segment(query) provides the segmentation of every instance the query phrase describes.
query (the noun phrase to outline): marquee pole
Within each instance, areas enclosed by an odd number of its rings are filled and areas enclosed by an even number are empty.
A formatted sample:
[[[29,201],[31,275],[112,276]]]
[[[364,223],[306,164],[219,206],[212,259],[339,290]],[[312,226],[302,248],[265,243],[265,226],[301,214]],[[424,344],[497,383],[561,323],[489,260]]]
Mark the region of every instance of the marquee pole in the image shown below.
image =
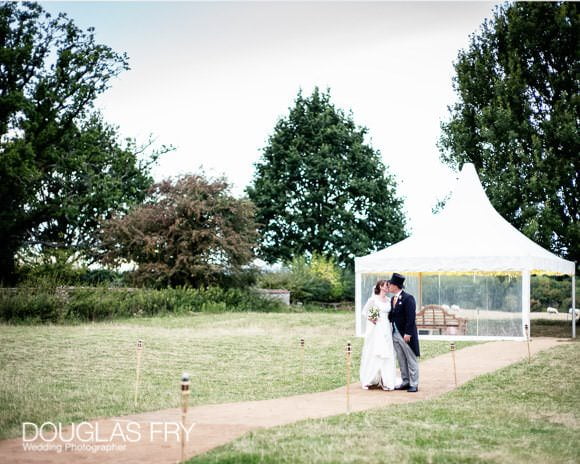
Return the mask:
[[[355,272],[355,332],[357,336],[363,336],[362,317],[362,276],[360,272]]]
[[[576,338],[576,305],[575,296],[576,298],[575,273],[572,277],[572,312],[571,316],[572,322],[572,339]],[[576,268],[576,264],[575,262],[575,266]]]
[[[522,332],[526,337],[526,325],[530,328],[530,287],[531,283],[530,278],[530,271],[525,269],[522,273]]]
[[[423,306],[422,301],[422,274],[420,271],[418,274],[418,303],[419,310],[421,310]]]

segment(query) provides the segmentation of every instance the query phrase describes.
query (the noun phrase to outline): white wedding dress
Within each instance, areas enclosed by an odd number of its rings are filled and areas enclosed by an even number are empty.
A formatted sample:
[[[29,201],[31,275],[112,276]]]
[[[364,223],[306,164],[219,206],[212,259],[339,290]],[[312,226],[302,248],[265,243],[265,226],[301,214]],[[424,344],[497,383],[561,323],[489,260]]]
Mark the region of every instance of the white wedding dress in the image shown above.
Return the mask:
[[[361,358],[360,375],[360,380],[362,388],[367,388],[370,386],[378,386],[386,390],[394,389],[396,381],[395,354],[392,338],[392,330],[390,322],[388,320],[388,314],[390,310],[390,302],[388,298],[386,302],[382,302],[377,295],[373,295],[368,301],[362,311],[365,318],[368,318],[368,311],[374,306],[380,310],[380,314],[376,324],[366,319],[366,330],[364,344]]]

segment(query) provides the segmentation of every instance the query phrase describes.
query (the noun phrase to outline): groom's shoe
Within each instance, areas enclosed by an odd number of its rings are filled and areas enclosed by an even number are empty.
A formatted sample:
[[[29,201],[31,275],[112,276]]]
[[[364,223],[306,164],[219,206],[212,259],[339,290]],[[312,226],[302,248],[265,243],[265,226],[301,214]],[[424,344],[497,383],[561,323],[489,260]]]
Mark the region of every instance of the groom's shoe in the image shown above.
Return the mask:
[[[407,392],[412,393],[418,392],[418,386],[409,386],[409,389],[408,387]]]
[[[404,384],[399,385],[395,387],[395,390],[409,390],[410,386],[408,383],[404,383]]]

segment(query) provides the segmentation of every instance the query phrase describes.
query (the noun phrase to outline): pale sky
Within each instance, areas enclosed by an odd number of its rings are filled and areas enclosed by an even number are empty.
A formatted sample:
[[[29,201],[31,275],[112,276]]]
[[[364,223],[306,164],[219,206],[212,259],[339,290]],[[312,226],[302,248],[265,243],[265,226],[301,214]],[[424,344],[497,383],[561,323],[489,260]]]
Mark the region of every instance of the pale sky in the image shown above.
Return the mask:
[[[201,165],[210,176],[225,175],[234,186],[233,193],[239,196],[251,181],[256,163],[279,117],[285,117],[300,88],[308,96],[315,86],[330,88],[333,104],[346,111],[352,110],[355,124],[369,128],[369,143],[380,152],[389,172],[396,176],[411,231],[424,224],[436,202],[452,189],[456,175],[440,163],[436,143],[440,133],[440,121],[447,118],[447,108],[455,99],[452,89],[453,63],[460,49],[467,48],[469,37],[492,12],[494,3],[478,2],[235,2],[42,2],[49,12],[65,11],[81,28],[95,27],[97,41],[129,55],[130,70],[111,82],[111,87],[97,102],[107,121],[119,126],[122,134],[144,142],[152,133],[160,144],[172,144],[176,150],[163,156],[154,171],[155,180],[198,171]]]

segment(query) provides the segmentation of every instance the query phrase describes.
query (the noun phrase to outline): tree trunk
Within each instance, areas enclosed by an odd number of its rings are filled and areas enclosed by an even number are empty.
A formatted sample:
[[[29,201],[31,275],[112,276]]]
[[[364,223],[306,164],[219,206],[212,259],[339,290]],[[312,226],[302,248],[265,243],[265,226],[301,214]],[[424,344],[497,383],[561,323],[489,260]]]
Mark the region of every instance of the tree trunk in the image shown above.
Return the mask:
[[[13,286],[16,282],[16,267],[15,254],[16,250],[9,246],[0,246],[0,286]]]

